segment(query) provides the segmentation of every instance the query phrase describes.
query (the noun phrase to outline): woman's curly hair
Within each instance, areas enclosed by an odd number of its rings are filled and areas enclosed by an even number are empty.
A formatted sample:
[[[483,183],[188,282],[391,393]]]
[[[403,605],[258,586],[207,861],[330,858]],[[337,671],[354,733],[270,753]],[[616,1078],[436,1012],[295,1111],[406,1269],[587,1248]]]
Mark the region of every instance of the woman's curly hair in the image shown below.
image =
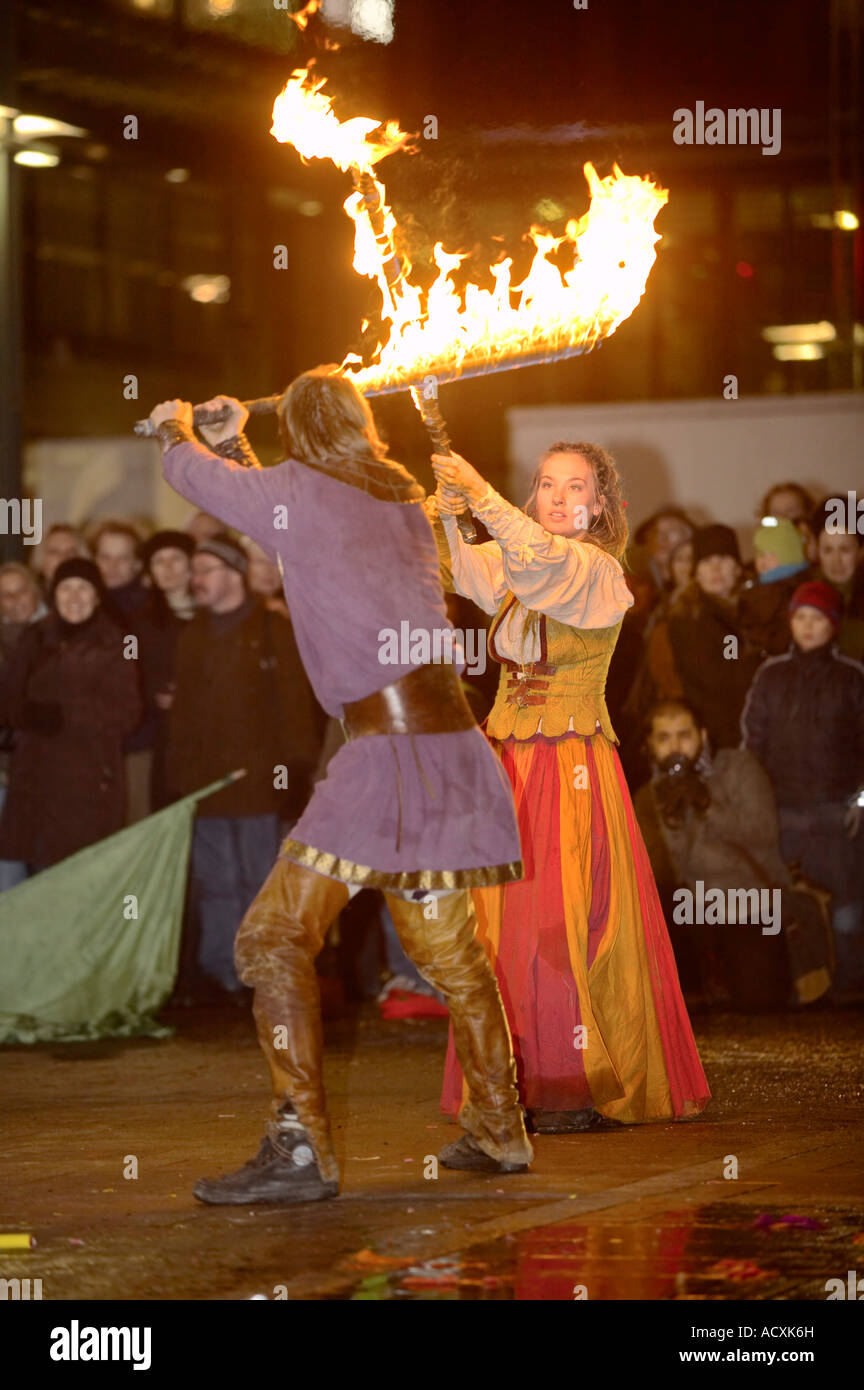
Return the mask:
[[[597,496],[603,499],[602,511],[592,520],[589,529],[581,539],[602,548],[619,560],[625,552],[628,540],[628,527],[625,514],[625,503],[620,479],[613,457],[599,445],[591,443],[575,443],[558,441],[545,450],[534,473],[530,493],[524,507],[526,514],[536,521],[536,502],[544,465],[554,454],[571,453],[581,455],[591,466],[594,477]]]

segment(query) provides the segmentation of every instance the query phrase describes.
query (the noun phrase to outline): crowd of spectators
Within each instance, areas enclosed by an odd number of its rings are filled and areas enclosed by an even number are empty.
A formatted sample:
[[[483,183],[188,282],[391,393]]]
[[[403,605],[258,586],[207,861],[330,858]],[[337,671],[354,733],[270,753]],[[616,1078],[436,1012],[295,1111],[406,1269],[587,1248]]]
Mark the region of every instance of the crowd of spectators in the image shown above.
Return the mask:
[[[644,838],[666,905],[678,962],[689,996],[745,1008],[860,998],[864,989],[864,837],[860,833],[864,776],[864,578],[860,533],[834,529],[838,506],[812,498],[798,483],[782,483],[763,497],[752,537],[753,560],[744,564],[735,531],[722,523],[696,527],[679,508],[661,509],[638,528],[627,577],[637,601],[625,620],[610,672],[608,700]],[[775,935],[746,924],[675,926],[674,894],[702,883],[702,891],[777,890],[783,895],[782,932]]]
[[[761,503],[746,564],[735,531],[723,524],[696,526],[680,507],[663,507],[636,529],[624,568],[636,602],[625,620],[609,673],[607,695],[638,817],[665,905],[682,980],[691,1002],[746,1008],[782,1007],[825,997],[857,999],[864,988],[864,866],[858,794],[864,783],[864,577],[860,534],[833,530],[831,509],[793,482],[774,487]],[[143,533],[127,521],[104,521],[88,533],[63,523],[50,527],[31,565],[0,565],[0,891],[236,770],[246,775],[199,803],[191,853],[184,976],[245,1000],[232,963],[235,929],[342,735],[317,704],[302,668],[276,565],[254,544],[200,512],[183,529]],[[318,966],[339,995],[346,971],[356,993],[378,997],[385,1017],[444,1013],[443,1005],[404,957],[382,900],[367,893],[347,908]],[[782,893],[784,932],[675,924],[675,894],[700,884],[706,890],[775,889]],[[494,694],[494,672],[468,691],[481,720]],[[476,610],[452,615],[462,628],[485,621]]]

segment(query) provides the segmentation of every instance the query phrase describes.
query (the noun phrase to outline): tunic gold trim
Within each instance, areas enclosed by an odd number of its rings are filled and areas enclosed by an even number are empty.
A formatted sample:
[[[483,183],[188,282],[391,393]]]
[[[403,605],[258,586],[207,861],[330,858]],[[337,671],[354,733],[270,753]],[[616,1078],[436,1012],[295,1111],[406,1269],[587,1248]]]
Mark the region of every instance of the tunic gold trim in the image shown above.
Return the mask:
[[[521,879],[523,875],[523,864],[519,860],[499,865],[456,870],[424,870],[388,872],[377,870],[313,847],[288,836],[280,848],[280,855],[321,874],[351,884],[390,891],[421,889],[427,891],[456,891],[467,888],[496,886]]]

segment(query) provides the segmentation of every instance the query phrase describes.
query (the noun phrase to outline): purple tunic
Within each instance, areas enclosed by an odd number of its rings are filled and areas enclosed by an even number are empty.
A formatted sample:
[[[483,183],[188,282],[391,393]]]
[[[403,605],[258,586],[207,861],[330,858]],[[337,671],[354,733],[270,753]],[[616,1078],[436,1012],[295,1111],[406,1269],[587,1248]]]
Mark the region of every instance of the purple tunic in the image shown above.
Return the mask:
[[[341,719],[343,707],[393,683],[430,657],[411,660],[410,650],[398,650],[399,663],[381,662],[387,630],[432,633],[450,629],[440,582],[437,549],[430,524],[420,504],[382,501],[351,485],[292,460],[268,469],[249,469],[220,458],[198,443],[186,442],[167,450],[163,462],[164,477],[177,492],[279,557],[299,651],[319,702],[330,715]],[[349,742],[337,752],[281,852],[289,859],[348,882],[389,889],[450,889],[506,882],[521,877],[520,848],[511,789],[503,769],[478,728],[443,734],[362,736]]]

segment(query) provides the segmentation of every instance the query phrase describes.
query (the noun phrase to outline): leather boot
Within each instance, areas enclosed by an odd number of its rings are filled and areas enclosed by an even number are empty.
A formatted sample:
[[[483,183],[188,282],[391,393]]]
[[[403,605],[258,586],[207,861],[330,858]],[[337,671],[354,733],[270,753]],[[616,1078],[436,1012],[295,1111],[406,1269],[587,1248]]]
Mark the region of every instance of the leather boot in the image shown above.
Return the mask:
[[[518,1096],[516,1073],[509,1030],[498,986],[483,949],[475,938],[475,914],[469,890],[463,890],[426,902],[411,902],[389,893],[385,895],[402,947],[425,979],[443,994],[450,1010],[455,1048],[469,1089],[469,1099],[460,1113],[460,1122],[481,1151],[500,1165],[497,1171],[523,1171],[533,1157]],[[478,1166],[460,1161],[462,1140],[446,1147],[439,1159],[447,1166]],[[456,1161],[448,1162],[451,1150]]]
[[[314,1151],[321,1178],[326,1183],[338,1183],[339,1171],[333,1148],[322,1077],[323,1036],[319,989],[314,963],[332,921],[349,900],[347,886],[280,857],[243,920],[235,942],[235,963],[241,980],[255,989],[253,1007],[259,1042],[270,1067],[273,1092],[272,1117],[278,1123],[283,1102],[290,1101]]]
[[[198,1180],[193,1189],[194,1196],[201,1202],[220,1205],[249,1205],[261,1203],[291,1205],[322,1200],[338,1196],[338,1181],[325,1181],[320,1172],[309,1136],[297,1117],[290,1102],[283,1102],[278,1119],[271,1122],[257,1154],[237,1171],[219,1178]]]

